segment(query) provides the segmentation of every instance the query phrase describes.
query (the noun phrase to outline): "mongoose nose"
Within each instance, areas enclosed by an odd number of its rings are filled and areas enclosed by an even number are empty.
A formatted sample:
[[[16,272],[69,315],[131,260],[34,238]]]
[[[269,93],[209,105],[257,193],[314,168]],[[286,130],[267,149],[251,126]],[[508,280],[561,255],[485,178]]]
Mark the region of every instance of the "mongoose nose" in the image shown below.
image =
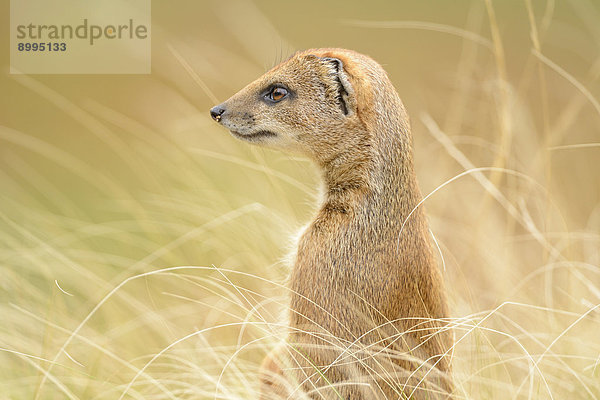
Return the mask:
[[[220,122],[222,115],[225,111],[225,108],[219,105],[214,107],[210,110],[211,117],[217,122]]]

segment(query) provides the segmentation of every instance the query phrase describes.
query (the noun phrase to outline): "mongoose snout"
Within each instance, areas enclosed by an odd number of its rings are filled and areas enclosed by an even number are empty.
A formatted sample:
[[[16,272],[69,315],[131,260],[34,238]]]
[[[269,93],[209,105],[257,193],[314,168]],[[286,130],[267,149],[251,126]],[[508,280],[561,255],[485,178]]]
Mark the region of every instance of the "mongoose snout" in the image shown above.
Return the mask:
[[[410,398],[414,400],[453,398],[450,360],[453,338],[447,323],[448,314],[442,278],[433,257],[428,227],[414,170],[410,124],[402,102],[383,68],[369,57],[345,49],[312,49],[297,53],[210,111],[211,117],[238,138],[256,144],[299,152],[313,159],[320,168],[324,187],[320,208],[299,239],[290,278],[290,329],[287,341],[267,356],[260,373],[261,399],[348,399],[357,400]]]
[[[211,116],[216,122],[220,122],[222,115],[225,111],[225,108],[224,108],[220,106],[214,106],[210,111]]]

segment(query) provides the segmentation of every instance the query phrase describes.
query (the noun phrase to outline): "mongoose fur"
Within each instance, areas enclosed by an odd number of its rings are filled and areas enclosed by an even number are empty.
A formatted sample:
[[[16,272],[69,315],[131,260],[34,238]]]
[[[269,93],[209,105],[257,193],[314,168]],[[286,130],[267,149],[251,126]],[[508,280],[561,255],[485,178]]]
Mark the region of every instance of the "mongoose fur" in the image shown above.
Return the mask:
[[[211,111],[211,115],[238,138],[253,143],[303,153],[320,167],[324,184],[324,196],[318,213],[300,237],[290,278],[290,331],[287,343],[272,351],[262,364],[260,399],[298,398],[355,400],[364,399],[452,399],[450,360],[453,338],[447,323],[448,313],[442,279],[433,256],[428,225],[422,206],[417,206],[422,198],[413,168],[412,140],[408,116],[398,95],[383,68],[369,57],[349,50],[326,48],[298,52]]]

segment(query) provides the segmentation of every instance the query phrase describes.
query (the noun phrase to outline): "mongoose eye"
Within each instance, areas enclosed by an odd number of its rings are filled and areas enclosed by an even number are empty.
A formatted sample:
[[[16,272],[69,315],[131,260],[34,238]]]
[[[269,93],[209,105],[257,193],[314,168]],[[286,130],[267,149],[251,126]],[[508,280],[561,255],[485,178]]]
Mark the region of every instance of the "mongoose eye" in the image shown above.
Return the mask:
[[[279,87],[274,87],[267,95],[268,99],[274,102],[278,102],[280,101],[287,96],[288,92],[285,88]]]

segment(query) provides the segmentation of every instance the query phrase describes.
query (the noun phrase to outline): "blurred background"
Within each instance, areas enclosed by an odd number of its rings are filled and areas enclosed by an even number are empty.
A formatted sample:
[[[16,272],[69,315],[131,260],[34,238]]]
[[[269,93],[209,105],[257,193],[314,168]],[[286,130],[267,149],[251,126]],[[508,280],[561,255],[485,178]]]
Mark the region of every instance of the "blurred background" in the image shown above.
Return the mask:
[[[411,115],[418,177],[424,195],[432,193],[425,203],[449,294],[457,342],[453,360],[460,399],[596,399],[600,397],[600,3],[590,0],[369,1],[235,1],[152,2],[152,75],[9,75],[7,28],[0,44],[0,277],[0,394],[6,399],[246,399],[255,397],[257,368],[265,354],[285,337],[287,264],[285,259],[301,226],[312,218],[319,189],[318,173],[307,160],[238,142],[209,118],[208,110],[298,50],[313,47],[346,47],[369,55],[385,67]],[[2,27],[8,27],[8,2],[3,2]]]

